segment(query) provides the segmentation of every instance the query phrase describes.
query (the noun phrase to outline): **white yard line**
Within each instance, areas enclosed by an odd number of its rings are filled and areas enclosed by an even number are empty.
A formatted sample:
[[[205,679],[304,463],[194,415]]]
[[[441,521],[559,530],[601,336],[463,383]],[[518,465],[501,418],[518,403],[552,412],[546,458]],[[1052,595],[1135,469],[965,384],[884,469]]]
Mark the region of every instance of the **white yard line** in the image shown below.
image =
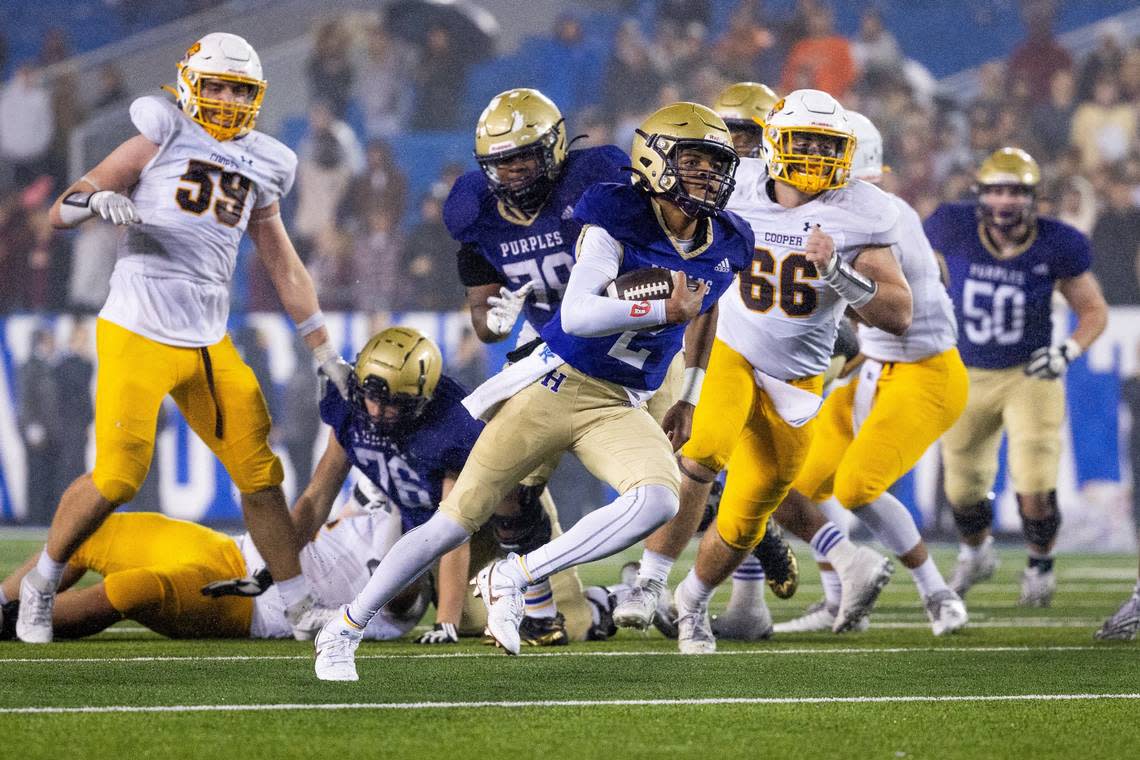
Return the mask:
[[[644,699],[430,702],[357,703],[194,705],[36,707],[0,708],[0,714],[153,713],[296,711],[381,710],[444,710],[449,709],[606,707],[613,706],[664,707],[677,706],[840,704],[933,703],[958,702],[1033,702],[1111,700],[1139,700],[1140,693],[1097,694],[1093,693],[1071,694],[953,695],[873,696],[839,697],[737,697],[682,699]]]

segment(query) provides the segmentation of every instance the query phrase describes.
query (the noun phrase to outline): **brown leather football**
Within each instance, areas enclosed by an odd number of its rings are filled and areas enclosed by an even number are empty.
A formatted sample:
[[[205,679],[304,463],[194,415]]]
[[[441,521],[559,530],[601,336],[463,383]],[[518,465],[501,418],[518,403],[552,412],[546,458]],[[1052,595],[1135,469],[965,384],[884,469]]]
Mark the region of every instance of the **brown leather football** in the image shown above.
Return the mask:
[[[648,267],[627,272],[621,275],[608,285],[606,289],[606,295],[620,300],[637,301],[668,299],[673,291],[672,273],[667,269],[659,267]]]

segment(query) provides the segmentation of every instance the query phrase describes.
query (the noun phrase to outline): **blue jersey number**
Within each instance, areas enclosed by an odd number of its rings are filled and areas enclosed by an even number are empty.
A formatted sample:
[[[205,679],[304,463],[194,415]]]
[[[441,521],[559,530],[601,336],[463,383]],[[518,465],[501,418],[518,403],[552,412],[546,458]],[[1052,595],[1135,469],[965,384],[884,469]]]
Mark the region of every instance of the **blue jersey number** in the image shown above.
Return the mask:
[[[382,452],[356,446],[355,453],[358,461],[375,463],[379,481],[378,485],[382,491],[404,508],[430,508],[434,507],[430,493],[424,488],[418,474],[399,455],[387,456]]]
[[[570,271],[574,263],[573,257],[564,250],[543,256],[541,260],[529,259],[504,264],[502,268],[504,275],[517,286],[521,286],[527,282],[532,282],[536,306],[551,312],[560,301],[566,286]]]
[[[983,345],[993,342],[999,345],[1012,345],[1022,341],[1025,324],[1025,294],[1022,289],[1013,285],[966,279],[963,286],[963,312],[966,337],[974,345]]]

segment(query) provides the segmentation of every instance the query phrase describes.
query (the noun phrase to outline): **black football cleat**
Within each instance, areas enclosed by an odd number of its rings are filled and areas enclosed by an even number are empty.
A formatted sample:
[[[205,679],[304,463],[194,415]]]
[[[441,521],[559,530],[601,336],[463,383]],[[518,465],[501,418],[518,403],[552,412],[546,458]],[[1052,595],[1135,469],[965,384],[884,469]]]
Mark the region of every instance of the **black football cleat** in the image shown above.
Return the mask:
[[[798,562],[795,554],[785,537],[782,529],[774,520],[769,520],[765,536],[753,551],[753,555],[758,559],[764,571],[769,588],[779,599],[790,599],[799,587]]]
[[[553,618],[544,618],[524,617],[519,629],[520,640],[523,645],[540,647],[551,646],[561,646],[569,644],[569,639],[566,629],[564,615],[560,612]]]

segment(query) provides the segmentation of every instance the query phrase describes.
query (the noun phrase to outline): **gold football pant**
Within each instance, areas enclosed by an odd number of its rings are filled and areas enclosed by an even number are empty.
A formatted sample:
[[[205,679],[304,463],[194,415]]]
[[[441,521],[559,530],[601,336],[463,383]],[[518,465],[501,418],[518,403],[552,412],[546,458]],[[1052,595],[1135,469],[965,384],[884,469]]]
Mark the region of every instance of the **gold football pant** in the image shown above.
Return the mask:
[[[721,341],[715,340],[699,402],[694,415],[692,436],[682,449],[682,455],[718,473],[727,465],[729,473],[716,520],[718,534],[729,546],[744,550],[752,549],[764,536],[768,518],[787,494],[806,457],[813,436],[814,420],[798,428],[787,424],[777,412],[770,398],[756,383],[751,365],[746,358]],[[822,375],[792,380],[790,384],[818,395],[822,392]]]
[[[220,459],[241,493],[251,493],[283,482],[283,467],[267,443],[271,423],[266,404],[252,370],[243,362],[229,337],[204,349],[171,346],[154,341],[101,318],[97,323],[97,349],[98,359],[95,419],[96,461],[93,476],[95,486],[106,500],[119,505],[132,499],[147,475],[153,453],[158,415],[163,398],[171,394],[190,426]]]
[[[817,421],[816,435],[803,468],[792,487],[818,503],[834,495],[845,508],[852,509],[870,504],[914,466],[924,453],[961,415],[967,399],[967,372],[955,347],[942,353],[914,362],[888,362],[882,364],[870,410],[858,433],[854,431],[855,400],[862,377],[833,391],[826,400]]]
[[[111,514],[97,531],[82,544],[70,560],[71,565],[102,574],[107,598],[117,611],[161,634],[177,638],[245,638],[249,636],[253,607],[252,598],[233,596],[210,598],[200,594],[201,587],[210,582],[244,576],[248,571],[237,544],[227,536],[194,523],[171,519],[156,513],[126,513]]]

